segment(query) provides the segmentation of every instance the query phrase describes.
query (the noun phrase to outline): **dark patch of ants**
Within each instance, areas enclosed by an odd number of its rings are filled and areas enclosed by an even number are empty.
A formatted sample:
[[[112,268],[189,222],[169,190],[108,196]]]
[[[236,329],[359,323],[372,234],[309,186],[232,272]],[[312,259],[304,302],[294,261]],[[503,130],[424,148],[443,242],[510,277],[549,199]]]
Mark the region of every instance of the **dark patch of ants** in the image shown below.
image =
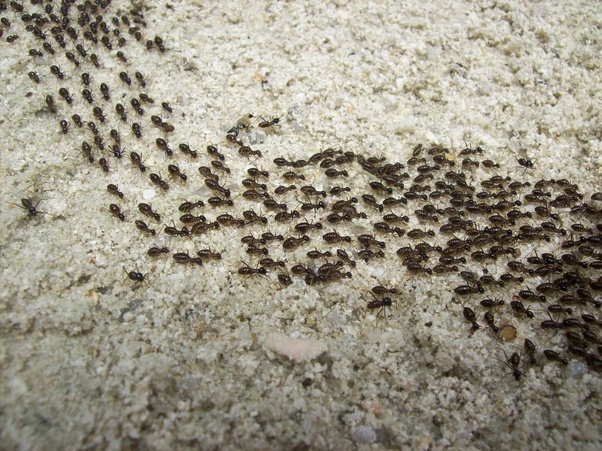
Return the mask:
[[[170,143],[169,136],[176,128],[160,116],[174,112],[167,100],[156,101],[145,91],[147,78],[135,69],[127,49],[138,46],[145,51],[164,53],[169,46],[162,37],[149,35],[140,9],[118,17],[109,15],[110,0],[74,4],[64,1],[59,8],[35,2],[26,6],[11,1],[2,23],[12,31],[3,41],[7,46],[19,39],[29,39],[35,47],[26,54],[36,60],[36,70],[26,73],[40,96],[40,108],[57,121],[59,133],[71,138],[83,155],[82,163],[96,166],[98,175],[122,170],[113,158],[120,159],[127,140],[107,124],[127,124],[133,139],[151,140],[153,127],[163,134],[153,142],[169,158],[186,157],[181,165],[202,161],[198,171],[214,195],[205,200],[192,199],[179,205],[179,219],[183,226],[166,226],[161,232],[177,239],[224,230],[228,227],[248,229],[246,253],[261,263],[245,264],[233,272],[247,277],[266,276],[274,270],[282,287],[292,284],[291,274],[311,285],[333,284],[354,276],[358,260],[384,259],[388,248],[397,246],[396,257],[411,275],[424,278],[457,273],[459,281],[453,292],[460,298],[481,297],[480,302],[462,307],[468,333],[489,333],[497,340],[512,339],[516,321],[531,322],[541,342],[547,342],[551,334],[562,334],[564,341],[557,349],[543,349],[540,355],[535,342],[527,338],[520,354],[513,352],[505,361],[517,381],[521,379],[526,365],[536,365],[540,356],[564,366],[570,357],[583,360],[591,370],[602,370],[599,308],[602,288],[602,208],[602,193],[596,193],[586,202],[577,186],[566,180],[532,180],[527,175],[536,163],[527,157],[516,158],[519,180],[498,174],[500,164],[484,157],[481,147],[461,149],[457,162],[446,148],[416,146],[406,164],[330,149],[290,162],[281,156],[266,164],[261,152],[244,143],[253,126],[266,132],[281,131],[282,118],[241,117],[228,132],[222,145],[233,152],[224,154],[214,145],[207,146],[207,161],[189,143]],[[231,173],[226,161],[234,151],[242,158],[255,159],[260,167],[247,170],[245,181],[231,190],[220,181],[220,173]],[[392,308],[397,288],[373,287],[365,307],[387,317],[386,310]],[[112,82],[92,86],[105,58],[112,58],[124,68]],[[108,200],[107,212],[129,227],[132,222],[142,232],[153,236],[158,232],[140,219],[129,220],[118,205]],[[523,243],[547,243],[558,242],[558,254],[522,255]],[[373,228],[352,236],[340,235],[337,226],[359,219],[369,219]],[[195,258],[179,251],[172,254],[175,263],[202,264],[201,258],[221,258],[221,254],[205,248]],[[307,247],[307,259],[286,264],[267,256],[279,247],[282,255]],[[349,167],[353,164],[363,170],[370,181],[363,187],[349,186]],[[148,180],[165,193],[170,189],[159,168],[149,168]],[[167,173],[176,183],[187,183],[188,177],[177,163],[167,165]],[[481,269],[490,260],[509,268],[498,279]],[[43,215],[28,197],[19,202],[29,219]],[[323,168],[321,179],[307,182],[303,169],[308,166]],[[478,186],[471,185],[475,169],[481,167],[492,176]],[[139,203],[139,212],[157,221],[163,217],[148,204]],[[139,153],[129,152],[129,161],[143,173],[147,170]],[[135,284],[146,282],[146,274],[124,269]],[[152,246],[146,253],[155,258],[170,253],[169,249]],[[116,184],[108,184],[108,195],[128,199]],[[110,95],[116,87],[130,93],[119,103]],[[412,216],[423,225],[408,231],[403,227]],[[502,311],[512,316],[512,322],[496,322]],[[265,179],[281,182],[271,193]],[[242,207],[243,217],[231,215],[232,207]],[[501,289],[512,292],[510,300],[498,295]],[[315,188],[324,184],[333,185],[327,192]],[[328,250],[332,245],[341,246],[334,254]],[[478,323],[482,313],[487,329]],[[48,81],[60,88],[46,89]],[[148,116],[142,104],[156,114]],[[570,223],[570,231],[558,226]],[[274,222],[285,231],[273,229]],[[546,280],[535,285],[537,277]]]

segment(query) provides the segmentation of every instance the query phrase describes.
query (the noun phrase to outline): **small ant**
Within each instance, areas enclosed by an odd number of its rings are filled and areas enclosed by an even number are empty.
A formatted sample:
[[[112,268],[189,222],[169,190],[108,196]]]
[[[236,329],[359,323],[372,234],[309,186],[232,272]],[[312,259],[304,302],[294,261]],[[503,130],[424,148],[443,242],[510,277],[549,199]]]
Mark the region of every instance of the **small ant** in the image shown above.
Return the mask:
[[[168,164],[168,170],[169,174],[173,177],[178,177],[183,181],[187,181],[187,176],[183,173],[182,173],[177,165],[170,164],[169,166]]]
[[[534,365],[536,364],[536,360],[535,355],[536,347],[534,343],[529,339],[525,339],[524,342],[524,346],[527,356],[528,354],[529,359],[529,363],[530,365]]]
[[[321,258],[332,257],[332,252],[328,251],[323,252],[316,249],[314,250],[308,251],[306,254],[308,258],[314,259]]]
[[[492,298],[485,298],[487,299],[483,299],[480,303],[483,307],[489,308],[493,308],[499,306],[503,306],[505,303],[505,301],[501,299],[496,298],[490,299]]]
[[[262,119],[258,125],[259,128],[268,128],[276,126],[280,127],[280,118],[276,117],[274,118],[270,118],[270,119],[266,121],[265,119],[261,118],[259,119]]]
[[[157,247],[152,247],[148,249],[147,254],[151,257],[157,257],[163,254],[166,254],[170,252],[168,248],[164,247],[161,248]]]
[[[533,318],[534,314],[529,308],[525,307],[523,303],[519,301],[511,301],[510,305],[513,311],[518,314],[523,314],[527,316],[529,318]]]
[[[69,130],[69,125],[67,121],[65,120],[61,120],[60,123],[61,130],[60,133],[67,134]]]
[[[148,233],[152,235],[156,235],[156,231],[153,229],[149,228],[149,227],[144,221],[140,220],[136,220],[135,223],[136,227],[140,230],[146,233]]]
[[[371,289],[372,293],[373,293],[380,296],[386,294],[393,294],[393,295],[398,293],[398,290],[395,288],[387,288],[383,286],[379,285],[380,286],[376,286]]]
[[[108,161],[104,158],[100,158],[99,161],[98,160],[100,166],[105,173],[109,172],[110,168],[109,169]]]
[[[150,175],[150,179],[152,183],[160,187],[161,190],[166,191],[169,189],[169,184],[162,179],[158,174],[152,173]]]
[[[183,153],[192,157],[193,158],[197,158],[197,152],[191,149],[189,145],[184,143],[180,143],[178,147]]]
[[[249,157],[254,156],[261,157],[262,155],[261,151],[252,149],[248,146],[240,146],[238,150],[238,154],[245,157]]]
[[[135,271],[127,271],[125,267],[123,267],[124,272],[126,273],[129,279],[139,283],[143,282],[145,280],[146,276],[139,272]]]
[[[197,256],[207,259],[219,260],[222,258],[221,253],[213,251],[210,249],[202,249],[197,252]]]
[[[21,199],[21,205],[16,204],[12,204],[17,206],[19,206],[18,207],[28,211],[28,213],[27,218],[30,219],[34,217],[36,217],[40,214],[44,215],[44,213],[40,211],[37,210],[37,207],[41,201],[38,201],[35,206],[33,204],[31,199],[29,198],[25,198]]]
[[[543,351],[544,354],[547,359],[552,361],[556,361],[560,363],[565,366],[568,365],[568,360],[562,357],[561,356],[558,352],[551,350],[548,349]]]
[[[203,265],[203,262],[201,258],[197,257],[191,257],[186,253],[173,253],[173,258],[176,263],[183,264],[195,264],[201,266]]]
[[[114,195],[118,196],[118,197],[122,198],[125,196],[124,195],[119,189],[117,185],[113,184],[109,184],[108,186],[107,184],[107,191]]]
[[[109,206],[109,210],[113,216],[114,216],[120,220],[123,221],[125,221],[125,216],[121,211],[118,205],[114,204],[110,204]]]
[[[521,357],[517,352],[514,352],[509,359],[507,355],[504,350],[504,354],[506,358],[505,365],[511,369],[513,376],[516,381],[520,381],[522,377],[522,373],[520,369],[519,369]]]
[[[266,275],[268,272],[266,268],[262,267],[254,268],[250,266],[245,262],[244,261],[242,262],[245,266],[238,269],[238,274],[251,276],[254,275]]]
[[[475,332],[477,330],[481,328],[481,327],[476,321],[476,315],[475,313],[472,309],[468,307],[464,307],[463,311],[463,315],[466,320],[472,324],[471,331],[471,332]]]
[[[377,313],[377,317],[382,313],[385,318],[387,317],[386,312],[386,308],[392,307],[393,300],[389,297],[384,297],[381,299],[377,298],[372,291],[370,293],[374,300],[368,302],[367,307],[369,310],[380,309]]]

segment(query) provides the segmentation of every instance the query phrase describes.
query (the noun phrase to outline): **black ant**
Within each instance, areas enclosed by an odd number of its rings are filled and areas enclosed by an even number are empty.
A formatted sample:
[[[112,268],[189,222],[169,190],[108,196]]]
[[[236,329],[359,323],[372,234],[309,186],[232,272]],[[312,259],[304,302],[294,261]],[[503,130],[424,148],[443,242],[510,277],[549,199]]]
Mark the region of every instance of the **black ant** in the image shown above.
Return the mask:
[[[527,316],[529,318],[533,318],[534,314],[529,308],[525,307],[523,303],[519,301],[513,301],[509,304],[514,312],[520,315],[523,314]]]
[[[149,228],[149,227],[144,221],[140,220],[136,220],[135,223],[136,227],[140,230],[146,233],[148,233],[152,235],[156,235],[156,231],[153,229]]]
[[[138,153],[134,152],[130,152],[130,159],[132,163],[139,167],[139,168],[141,172],[145,172],[146,171],[146,167],[142,162],[141,157]]]
[[[521,357],[517,352],[514,352],[509,359],[507,355],[504,350],[504,354],[506,358],[505,365],[511,369],[513,376],[516,381],[520,381],[522,377],[522,373],[520,369],[519,369]]]
[[[564,366],[568,365],[568,360],[562,357],[561,356],[558,352],[551,350],[548,349],[543,351],[544,354],[547,359],[552,361],[556,361],[560,363]]]
[[[108,192],[121,198],[125,197],[124,196],[124,195],[119,189],[117,185],[113,184],[108,184],[107,187]]]
[[[69,125],[67,121],[65,120],[61,120],[60,123],[61,130],[60,133],[67,134],[69,130]]]
[[[481,328],[481,327],[476,321],[476,315],[475,313],[472,309],[468,307],[464,307],[463,311],[463,315],[466,320],[472,324],[471,331],[471,332],[475,332],[477,330]]]
[[[238,269],[238,274],[250,276],[257,275],[265,275],[269,272],[266,268],[262,267],[254,268],[250,266],[245,262],[244,261],[242,262],[245,266]]]
[[[186,253],[173,253],[173,258],[176,263],[183,264],[195,264],[201,266],[203,265],[203,262],[201,258],[197,257],[192,257],[190,256]]]
[[[207,259],[220,260],[222,257],[221,253],[213,251],[210,249],[202,249],[197,252],[197,254],[199,257]]]
[[[114,204],[110,204],[109,206],[109,210],[113,216],[114,216],[120,220],[123,221],[125,221],[125,216],[121,211],[118,205]]]
[[[529,363],[530,365],[534,365],[536,364],[536,360],[535,355],[536,347],[534,343],[529,339],[525,339],[524,342],[524,346],[526,353],[529,358]]]
[[[172,164],[168,165],[168,171],[171,176],[180,178],[182,181],[186,181],[187,177],[184,173],[180,171],[179,167],[176,165]]]
[[[375,294],[381,296],[385,294],[393,294],[393,295],[398,293],[398,290],[395,288],[389,288],[379,285],[374,287],[370,290]]]
[[[169,184],[162,179],[158,174],[152,173],[150,175],[150,179],[152,183],[160,187],[161,190],[166,191],[169,189]]]
[[[148,249],[147,254],[151,257],[155,257],[159,256],[163,254],[166,254],[170,252],[168,248],[164,247],[161,248],[157,247],[152,247]]]
[[[259,128],[268,128],[276,126],[280,127],[279,122],[280,122],[280,118],[276,117],[277,118],[270,118],[270,119],[266,121],[265,119],[261,118],[262,120],[258,125]]]
[[[135,271],[127,271],[125,267],[123,267],[124,272],[126,273],[129,279],[139,283],[143,282],[145,280],[146,276],[139,272]]]
[[[370,310],[380,309],[377,313],[377,317],[382,313],[385,318],[387,317],[386,312],[386,308],[392,307],[393,300],[389,297],[382,297],[382,299],[377,298],[371,290],[370,293],[374,300],[368,302],[366,307]]]
[[[41,201],[38,201],[34,207],[32,200],[29,198],[25,198],[21,199],[21,205],[16,204],[12,204],[27,211],[28,213],[27,218],[30,219],[34,217],[36,217],[40,214],[44,215],[44,212],[39,211],[38,212],[37,207]]]

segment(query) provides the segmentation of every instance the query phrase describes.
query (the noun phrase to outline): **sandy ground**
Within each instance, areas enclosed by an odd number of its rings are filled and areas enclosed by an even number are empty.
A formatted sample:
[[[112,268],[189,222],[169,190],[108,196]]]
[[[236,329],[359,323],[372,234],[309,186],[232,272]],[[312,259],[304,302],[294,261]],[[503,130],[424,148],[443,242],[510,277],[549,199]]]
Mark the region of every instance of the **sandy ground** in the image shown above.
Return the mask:
[[[601,374],[566,353],[560,333],[541,330],[539,323],[549,318],[544,305],[534,306],[535,319],[527,320],[506,308],[496,317],[517,325],[518,337],[504,344],[481,321],[480,295],[459,298],[452,289],[463,282],[457,275],[419,277],[408,272],[394,252],[401,244],[387,246],[387,259],[358,263],[348,281],[310,286],[296,276],[289,287],[280,287],[275,276],[245,278],[236,273],[244,261],[256,266],[239,242],[242,235],[267,230],[290,235],[290,225],[271,223],[266,228],[224,229],[195,239],[167,236],[158,230],[179,218],[178,204],[212,196],[195,168],[208,162],[205,146],[217,144],[231,172],[220,177],[240,197],[236,183],[250,165],[276,173],[273,158],[302,159],[329,147],[405,163],[418,143],[449,147],[449,158],[458,158],[460,148],[483,146],[485,155],[502,166],[494,172],[473,169],[468,178],[477,182],[498,173],[522,181],[565,178],[578,184],[586,200],[601,187],[600,77],[602,9],[598,3],[449,2],[443,10],[436,2],[207,2],[203,1],[141,2],[114,1],[104,14],[107,22],[138,4],[147,24],[140,44],[121,26],[127,63],[118,60],[115,35],[112,51],[79,38],[100,59],[99,68],[83,57],[80,68],[69,62],[46,30],[57,55],[28,56],[29,48],[43,48],[12,8],[0,13],[11,22],[0,39],[0,163],[2,171],[0,249],[0,447],[4,449],[250,449],[468,449],[601,449]],[[74,112],[99,125],[106,144],[112,143],[108,129],[118,129],[124,149],[140,153],[149,169],[144,175],[126,158],[108,157],[109,174],[84,159],[80,141],[93,139],[91,132],[72,123]],[[226,131],[247,114],[281,118],[280,128],[261,129],[257,118],[245,139],[264,156],[244,159],[224,139]],[[222,252],[222,260],[198,266],[177,264],[169,255],[152,259],[145,252],[153,245],[191,254],[203,247]],[[366,308],[371,287],[381,284],[399,289],[388,317]],[[81,72],[89,71],[95,104],[104,109],[108,121],[100,124],[81,95]],[[336,228],[341,234],[372,233],[370,221],[380,214],[358,203],[370,218]],[[156,99],[140,117],[128,104],[133,90]],[[559,252],[559,237],[549,243],[520,245],[522,258],[535,252]],[[358,165],[350,165],[348,183],[360,195],[368,179]],[[475,308],[483,328],[472,335],[462,313],[464,306]],[[507,270],[502,263],[468,264],[462,269],[480,271],[485,267],[496,277]],[[314,167],[303,169],[319,190],[334,186]],[[505,362],[514,351],[520,354],[522,377],[517,382]],[[136,205],[146,201],[163,216],[159,223],[140,215]],[[523,339],[536,342],[536,364],[524,365]],[[270,256],[293,262],[320,241],[289,254],[277,248]],[[43,214],[31,219],[16,204],[28,196]],[[190,177],[186,183],[169,178],[166,165],[174,161]],[[543,349],[555,349],[570,360],[566,367],[543,357]],[[166,139],[178,154],[170,159],[155,146],[157,137]],[[162,35],[167,51],[146,50],[145,40]],[[147,179],[151,170],[171,183],[165,193]],[[143,219],[159,232],[153,237],[137,230],[133,219]],[[176,128],[165,134],[149,122],[155,114]],[[201,155],[196,161],[181,154],[176,143],[187,143]],[[112,104],[120,100],[127,107],[128,123],[120,122]],[[127,218],[123,223],[109,213],[108,204],[117,203]],[[306,340],[295,350],[275,334]],[[115,183],[125,195],[122,200],[106,192],[107,183]],[[508,303],[521,286],[496,290]],[[104,81],[111,89],[111,102],[104,101],[98,87]],[[128,279],[124,269],[146,275],[142,284]],[[57,92],[64,86],[74,95],[69,106]],[[58,114],[49,113],[44,97],[54,96]],[[142,138],[136,140],[129,124],[142,123]],[[519,167],[517,157],[534,161],[534,169]],[[49,71],[53,63],[66,74],[62,81]],[[425,228],[407,207],[411,227]],[[121,70],[131,74],[131,87],[119,80]],[[147,86],[142,90],[133,74],[143,73]],[[290,196],[291,210],[308,199]],[[61,134],[60,119],[69,120],[69,132]],[[32,70],[40,76],[38,85],[26,75]],[[164,100],[171,104],[172,114],[160,108]],[[13,44],[5,41],[13,33],[20,36]],[[30,12],[42,9],[24,2]],[[224,210],[240,217],[239,209]]]

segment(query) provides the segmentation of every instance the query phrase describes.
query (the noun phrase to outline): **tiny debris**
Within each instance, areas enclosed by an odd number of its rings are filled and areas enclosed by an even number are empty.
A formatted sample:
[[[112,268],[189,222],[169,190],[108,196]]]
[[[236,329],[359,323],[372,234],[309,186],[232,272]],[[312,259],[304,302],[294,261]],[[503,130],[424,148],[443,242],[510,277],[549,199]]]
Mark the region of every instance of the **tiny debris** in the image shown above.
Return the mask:
[[[320,340],[293,338],[280,333],[273,332],[268,335],[263,344],[264,348],[275,353],[288,357],[289,359],[298,363],[311,360],[319,356],[323,353],[327,351],[327,346],[325,342]]]

